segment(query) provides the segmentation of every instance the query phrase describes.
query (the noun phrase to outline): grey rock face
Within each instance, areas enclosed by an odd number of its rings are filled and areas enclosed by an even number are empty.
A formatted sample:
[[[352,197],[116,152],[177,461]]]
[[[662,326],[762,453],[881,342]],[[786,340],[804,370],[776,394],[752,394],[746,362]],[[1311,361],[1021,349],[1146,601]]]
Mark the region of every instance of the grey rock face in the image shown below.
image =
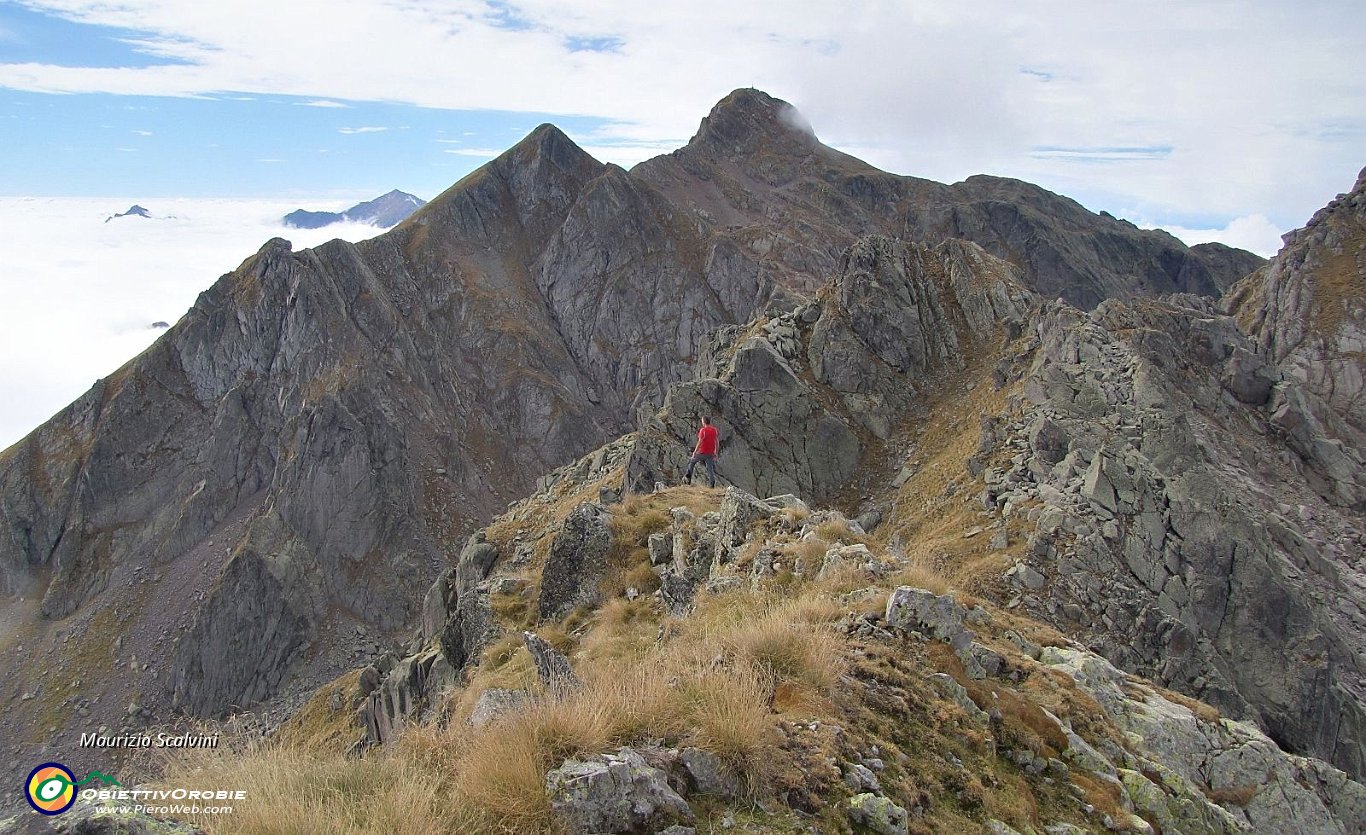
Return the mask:
[[[496,637],[498,629],[494,622],[487,587],[481,586],[458,598],[454,606],[448,613],[444,627],[438,635],[440,648],[451,668],[458,671],[479,657],[480,652]]]
[[[700,793],[730,799],[738,798],[742,793],[740,782],[719,757],[701,749],[686,747],[679,751],[678,764],[685,775],[691,790]]]
[[[428,694],[428,682],[438,657],[438,652],[430,651],[398,662],[366,697],[357,711],[357,718],[365,734],[365,740],[371,744],[384,744],[396,740],[408,721],[416,721],[418,712]]]
[[[1138,761],[1117,764],[1119,780],[1134,806],[1167,831],[1212,832],[1267,832],[1288,831],[1350,833],[1366,828],[1366,788],[1321,761],[1286,754],[1254,726],[1229,720],[1207,721],[1143,685],[1138,685],[1103,659],[1088,652],[1045,647],[1042,661],[1070,674],[1081,689],[1097,700],[1111,720],[1141,746]],[[1237,798],[1221,806],[1207,798]],[[1091,766],[1103,770],[1112,767],[1102,762]]]
[[[551,543],[549,556],[543,573],[538,611],[541,620],[558,620],[580,605],[591,605],[599,599],[598,586],[605,574],[612,539],[609,514],[602,506],[592,503],[584,503],[575,508],[569,515]]]
[[[1232,289],[1222,303],[1224,310],[1234,316],[1261,348],[1261,352],[1286,378],[1300,382],[1309,402],[1309,412],[1325,434],[1359,450],[1366,446],[1366,365],[1361,358],[1366,351],[1366,211],[1366,170],[1352,189],[1315,214],[1306,226],[1285,236],[1285,245],[1277,257]]]
[[[665,772],[651,766],[632,748],[623,748],[614,754],[605,754],[583,760],[569,760],[546,774],[546,788],[552,807],[568,832],[576,834],[654,832],[681,821],[691,822],[694,816],[688,804],[670,787]]]
[[[819,501],[833,494],[849,481],[872,445],[887,438],[891,425],[914,400],[927,375],[963,367],[963,352],[995,339],[1036,301],[1014,280],[1011,268],[968,243],[949,241],[933,249],[870,236],[849,249],[843,271],[807,313],[776,316],[772,329],[734,344],[736,332],[720,331],[695,380],[671,387],[663,409],[641,427],[627,471],[627,486],[645,493],[655,481],[675,482],[685,460],[695,423],[703,415],[713,416],[721,440],[718,473],[729,484],[761,496],[792,493]]]
[[[738,279],[762,273],[777,275],[779,284],[808,293],[837,270],[841,254],[861,235],[882,234],[933,244],[950,237],[972,241],[992,255],[1020,264],[1024,283],[1047,298],[1060,297],[1087,309],[1107,298],[1189,291],[1215,297],[1263,262],[1254,255],[1221,247],[1187,248],[1167,233],[1144,231],[1108,216],[1091,214],[1075,202],[1020,181],[978,175],[953,186],[889,174],[821,144],[809,126],[790,105],[751,89],[735,91],[715,106],[686,148],[638,165],[630,174],[657,189],[684,213],[715,228],[712,265],[724,264],[732,287]],[[773,224],[774,217],[801,218],[800,224]]]
[[[729,562],[734,559],[736,550],[745,542],[754,523],[772,516],[775,510],[772,506],[754,497],[734,488],[728,488],[723,495],[720,505],[715,544],[715,562]]]
[[[183,641],[177,646],[174,670],[174,703],[177,708],[200,715],[219,713],[231,707],[248,705],[270,695],[279,685],[294,656],[304,649],[311,630],[309,603],[295,594],[302,584],[290,573],[297,567],[288,557],[271,559],[247,545],[226,566],[215,601],[213,617],[200,620],[191,640]]]
[[[908,629],[920,631],[930,637],[947,642],[953,642],[964,630],[964,611],[951,595],[937,595],[927,590],[902,586],[898,588],[889,596],[886,608],[885,621],[892,629]]]
[[[1358,558],[1366,541],[1361,513],[1366,474],[1357,452],[1329,434],[1330,420],[1315,417],[1316,408],[1337,412],[1310,387],[1272,364],[1264,349],[1208,302],[1188,296],[1140,305],[1107,301],[1089,314],[1057,306],[1033,326],[1040,343],[1024,387],[1031,404],[1005,419],[989,446],[1015,457],[990,494],[998,511],[1035,497],[1043,504],[1030,512],[1032,562],[1045,570],[1050,598],[1034,612],[1075,633],[1123,667],[1205,700],[1236,717],[1252,719],[1287,749],[1321,758],[1359,777],[1366,762],[1366,674],[1360,658],[1364,582]]]
[[[496,546],[484,541],[482,530],[472,534],[461,552],[457,562],[455,578],[455,588],[457,595],[465,594],[488,576],[499,555]]]
[[[976,633],[964,625],[984,623],[988,616],[979,606],[967,610],[951,595],[937,595],[928,590],[902,586],[895,589],[888,599],[885,612],[885,622],[890,630],[905,632],[912,632],[950,644],[969,678],[978,680],[1001,675],[1005,668],[1005,660],[993,650],[975,641]],[[957,696],[956,691],[950,691],[951,696]]]
[[[492,688],[481,693],[470,715],[469,723],[472,727],[479,728],[496,721],[499,717],[516,711],[531,700],[530,694],[525,691]]]

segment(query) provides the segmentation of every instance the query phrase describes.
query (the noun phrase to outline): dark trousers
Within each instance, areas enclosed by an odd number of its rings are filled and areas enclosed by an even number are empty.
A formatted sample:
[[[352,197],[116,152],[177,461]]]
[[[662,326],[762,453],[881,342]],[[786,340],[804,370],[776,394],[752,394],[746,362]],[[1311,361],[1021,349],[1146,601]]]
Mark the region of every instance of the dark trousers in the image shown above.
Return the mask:
[[[716,484],[715,455],[711,454],[695,453],[690,459],[685,476],[685,481],[690,484],[695,466],[700,461],[705,462],[708,478],[709,486],[714,488]]]

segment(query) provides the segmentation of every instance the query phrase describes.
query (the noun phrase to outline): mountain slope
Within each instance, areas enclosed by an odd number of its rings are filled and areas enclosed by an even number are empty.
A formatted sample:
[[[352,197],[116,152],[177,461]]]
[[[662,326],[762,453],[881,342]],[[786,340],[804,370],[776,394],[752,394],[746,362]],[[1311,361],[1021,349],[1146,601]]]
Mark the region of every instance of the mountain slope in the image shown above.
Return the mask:
[[[672,814],[708,827],[780,833],[813,821],[820,831],[1069,831],[1061,822],[1098,831],[1165,832],[1358,831],[1366,822],[1366,788],[1322,760],[1284,753],[1278,744],[1360,769],[1357,568],[1318,540],[1329,521],[1350,537],[1351,509],[1325,507],[1295,469],[1253,470],[1277,444],[1266,403],[1295,390],[1208,301],[1185,297],[1105,304],[1090,313],[1044,301],[1020,286],[1016,269],[959,240],[932,248],[871,236],[850,247],[843,272],[799,310],[720,330],[693,380],[672,386],[663,408],[640,429],[545,477],[539,490],[473,536],[424,599],[421,633],[357,673],[322,689],[280,736],[326,738],[321,751],[286,741],[275,753],[307,772],[377,744],[358,761],[393,774],[442,762],[428,816],[460,831],[658,831]],[[721,431],[724,491],[674,487],[699,414],[711,414]],[[1095,653],[1216,703],[1225,711],[1164,690],[1114,667]],[[876,504],[856,519],[778,491],[826,497],[850,510]],[[1308,512],[1287,520],[1269,507],[1293,495]],[[208,766],[219,774],[252,769],[231,756]]]
[[[1202,272],[1200,256],[1169,238],[1089,214],[1067,200],[1004,180],[944,186],[885,174],[822,145],[792,118],[791,108],[756,91],[738,91],[717,106],[687,148],[627,171],[595,161],[552,126],[543,126],[382,236],[359,244],[336,242],[298,253],[277,239],[218,281],[162,339],[0,457],[0,582],[24,630],[6,656],[44,658],[32,677],[59,674],[84,686],[38,689],[21,675],[11,694],[5,728],[40,745],[53,715],[75,703],[112,726],[168,716],[172,706],[196,715],[220,714],[333,675],[416,619],[418,597],[463,535],[528,490],[539,475],[632,428],[636,413],[654,413],[672,382],[683,381],[714,328],[797,307],[838,267],[842,251],[860,234],[883,230],[937,239],[958,230],[1016,258],[1020,283],[1049,292],[1064,284],[1084,302],[1107,294],[1221,287],[1239,276]],[[160,661],[155,677],[128,659],[136,643],[141,661]],[[857,387],[842,392],[850,420],[857,420]],[[1138,267],[1099,259],[1101,252],[1139,259]],[[42,621],[28,609],[40,598]]]
[[[662,190],[675,204],[722,229],[738,253],[755,252],[762,269],[794,282],[801,275],[835,275],[841,253],[860,235],[881,234],[932,244],[949,237],[972,240],[991,254],[1021,266],[1023,283],[1047,298],[1060,297],[1077,306],[1091,309],[1103,299],[1174,292],[1216,295],[1262,263],[1254,255],[1207,248],[1189,249],[1163,231],[1144,231],[1106,215],[1093,215],[1075,202],[1024,182],[980,175],[952,185],[890,174],[820,144],[794,108],[757,90],[737,90],[717,105],[685,148],[637,165],[632,174]]]
[[[1325,759],[1357,776],[1366,768],[1366,659],[1362,658],[1366,488],[1356,409],[1363,363],[1357,347],[1362,296],[1341,289],[1366,286],[1355,212],[1363,193],[1360,183],[1290,241],[1273,263],[1235,289],[1223,304],[1251,323],[1249,336],[1209,300],[1188,296],[1103,304],[1090,312],[1020,300],[1007,306],[976,304],[987,322],[1021,321],[1028,341],[1008,350],[937,349],[949,361],[906,363],[906,356],[934,357],[924,337],[991,333],[989,326],[955,327],[922,292],[904,290],[907,257],[887,242],[859,241],[825,304],[839,297],[838,314],[817,306],[722,339],[739,339],[689,383],[673,388],[662,412],[641,428],[625,478],[633,490],[676,480],[699,415],[716,414],[724,443],[718,471],[726,482],[762,494],[795,492],[886,523],[879,535],[924,541],[929,507],[956,507],[962,494],[980,510],[954,532],[996,527],[1001,542],[1025,546],[1024,552],[995,549],[1020,564],[1009,576],[1037,578],[1015,602],[1126,668],[1208,701],[1235,716],[1253,718],[1286,748]],[[979,363],[969,385],[1005,387],[1016,395],[1008,404],[980,401],[980,438],[954,462],[920,447],[915,423],[957,405],[924,396],[924,375],[963,370],[971,357]],[[920,275],[951,275],[954,270],[921,257]],[[848,291],[859,276],[871,289],[862,305]],[[1349,265],[1346,279],[1321,264]],[[940,470],[927,482],[926,459]],[[833,331],[819,323],[849,321]]]

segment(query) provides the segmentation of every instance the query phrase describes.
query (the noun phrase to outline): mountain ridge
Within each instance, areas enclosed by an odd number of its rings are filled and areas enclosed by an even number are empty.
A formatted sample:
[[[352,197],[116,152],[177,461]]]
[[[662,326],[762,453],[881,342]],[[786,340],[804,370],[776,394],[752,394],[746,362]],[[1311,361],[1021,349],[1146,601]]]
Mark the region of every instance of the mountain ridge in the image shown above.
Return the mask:
[[[597,162],[553,126],[543,126],[384,234],[356,245],[337,241],[300,252],[275,239],[201,295],[189,314],[151,347],[0,457],[0,580],[11,598],[41,596],[44,614],[70,635],[89,636],[96,617],[128,621],[127,630],[169,647],[164,678],[109,673],[107,706],[136,691],[140,710],[108,721],[139,722],[184,712],[216,716],[332,676],[355,661],[354,632],[373,642],[390,640],[418,617],[422,589],[458,551],[458,540],[528,490],[544,472],[596,449],[663,405],[671,383],[684,381],[715,329],[801,308],[859,237],[887,231],[937,243],[945,231],[980,233],[982,250],[1008,250],[1014,239],[999,230],[1024,222],[1031,245],[1014,254],[1020,282],[1044,294],[1071,276],[1087,276],[1076,295],[1217,287],[1239,278],[1227,264],[1217,274],[1178,243],[1093,216],[1077,230],[1047,220],[1049,206],[1014,206],[987,181],[964,189],[886,174],[816,143],[801,128],[779,123],[782,140],[731,159],[712,146],[755,138],[747,127],[784,110],[762,93],[741,91],[685,148],[627,171]],[[203,592],[169,623],[119,608],[120,595],[177,579]],[[71,672],[81,666],[39,622],[31,646],[51,646],[53,670]],[[1139,270],[1104,267],[1096,253],[1117,242],[1147,259]],[[47,696],[18,706],[13,726],[34,727]]]

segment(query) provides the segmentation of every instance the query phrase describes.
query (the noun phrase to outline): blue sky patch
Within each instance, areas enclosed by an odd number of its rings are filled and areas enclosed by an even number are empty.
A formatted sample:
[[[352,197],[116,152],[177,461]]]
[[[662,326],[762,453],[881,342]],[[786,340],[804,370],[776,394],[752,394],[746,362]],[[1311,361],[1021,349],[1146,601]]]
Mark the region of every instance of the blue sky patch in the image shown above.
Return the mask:
[[[580,37],[571,36],[565,39],[566,48],[573,52],[597,52],[604,53],[619,52],[625,42],[622,38],[614,36]]]
[[[280,96],[226,95],[194,98],[143,97],[90,94],[56,96],[0,89],[0,169],[5,171],[0,193],[12,195],[74,196],[78,195],[197,196],[379,195],[395,187],[429,199],[484,162],[516,143],[540,122],[553,121],[573,137],[588,137],[605,123],[601,119],[499,111],[449,111],[398,104]]]
[[[13,4],[0,4],[0,63],[35,63],[87,67],[124,67],[139,68],[180,64],[185,62],[163,56],[150,54],[139,42],[155,40],[155,36],[145,31],[81,23],[38,12]]]

